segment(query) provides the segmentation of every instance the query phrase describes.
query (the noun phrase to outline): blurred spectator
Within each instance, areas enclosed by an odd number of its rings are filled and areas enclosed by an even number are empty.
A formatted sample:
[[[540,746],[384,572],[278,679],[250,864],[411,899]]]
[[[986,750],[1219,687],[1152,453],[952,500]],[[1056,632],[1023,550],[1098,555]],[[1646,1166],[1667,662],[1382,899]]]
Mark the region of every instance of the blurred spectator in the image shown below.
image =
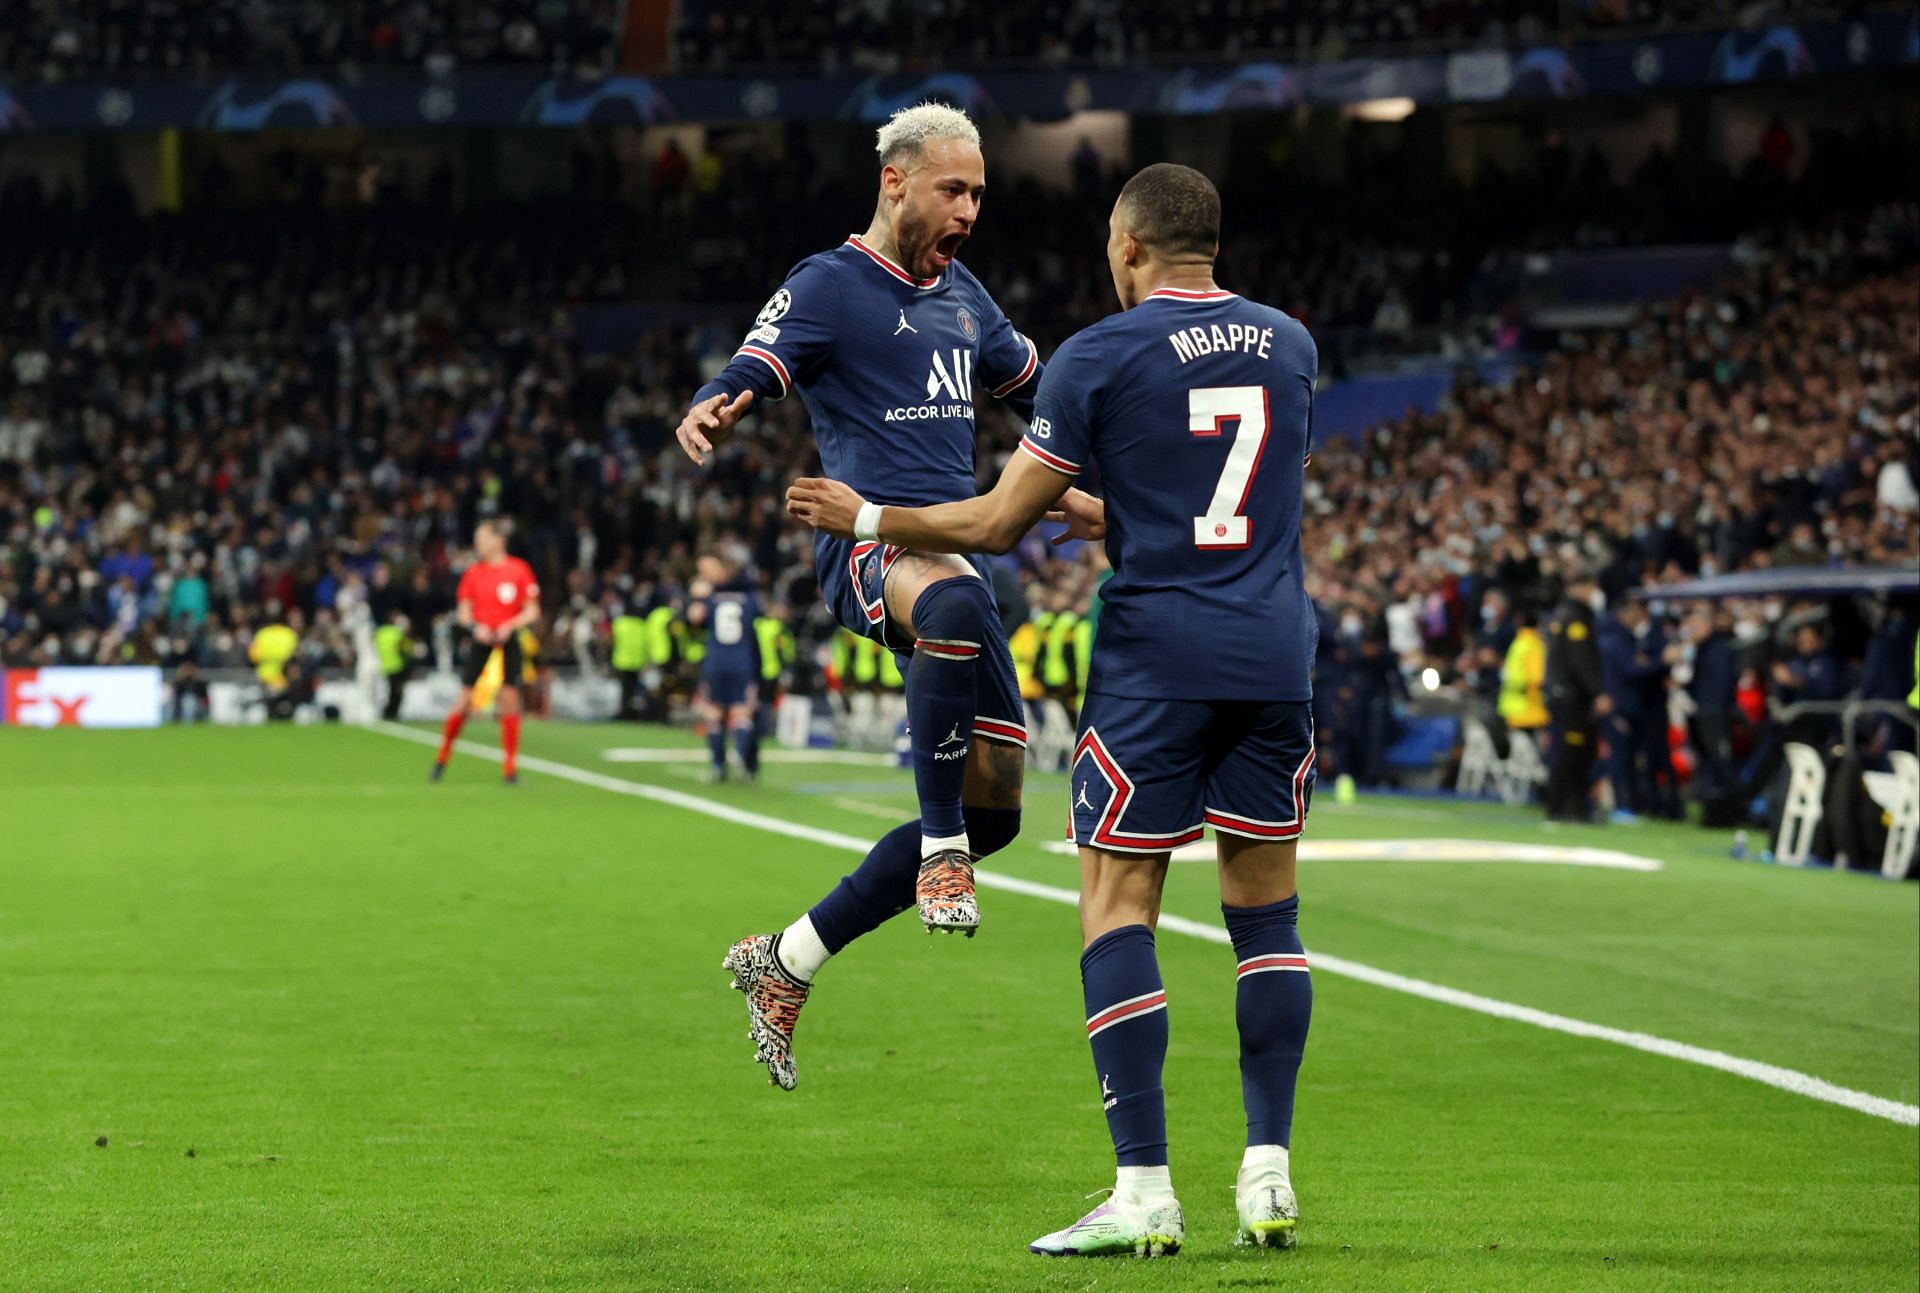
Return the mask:
[[[1795,631],[1792,656],[1775,662],[1772,671],[1775,701],[1783,708],[1802,702],[1831,702],[1841,699],[1848,689],[1848,681],[1840,664],[1829,650],[1825,635],[1817,624],[1804,623]],[[1839,731],[1837,720],[1830,715],[1811,714],[1799,717],[1786,724],[1783,739],[1808,744],[1823,750],[1832,744]]]
[[[1470,650],[1456,666],[1488,717],[1497,716],[1502,669],[1516,632],[1510,598],[1498,588],[1487,591],[1481,601],[1478,624],[1475,629]]]
[[[1583,575],[1571,583],[1549,629],[1546,668],[1546,693],[1552,726],[1549,777],[1541,798],[1549,820],[1586,823],[1590,817],[1590,776],[1601,740],[1601,721],[1608,710],[1593,602],[1598,586],[1591,577]]]
[[[1688,692],[1693,705],[1691,736],[1696,763],[1696,791],[1711,816],[1717,803],[1744,803],[1745,797],[1735,753],[1734,734],[1739,717],[1737,707],[1738,653],[1732,609],[1723,602],[1695,612],[1686,623],[1691,650]],[[1721,809],[1721,825],[1732,824],[1734,813]]]
[[[278,687],[269,686],[266,702],[266,717],[271,721],[293,721],[303,707],[310,705],[314,701],[316,690],[314,681],[297,658],[287,661]]]
[[[288,689],[288,666],[294,663],[300,644],[299,628],[302,617],[297,609],[286,614],[286,623],[277,622],[280,610],[278,604],[270,604],[267,611],[269,621],[256,631],[248,648],[248,658],[255,666],[257,677],[271,695]]]
[[[1387,645],[1384,622],[1364,626],[1350,620],[1343,624],[1343,656],[1336,702],[1334,764],[1338,777],[1350,777],[1360,786],[1382,785],[1386,777],[1386,753],[1392,739],[1394,702],[1405,695],[1405,681]]]
[[[689,0],[678,9],[677,43],[680,68],[740,73],[769,67],[830,72],[851,68],[878,75],[924,69],[933,50],[947,67],[996,63],[1107,66],[1148,61],[1336,57],[1410,43],[1518,47],[1564,38],[1679,25],[1730,24],[1752,10],[1751,0],[1561,4],[1546,0],[1345,0],[1339,5],[1301,3],[1297,0],[1243,0],[1231,5],[1172,6],[1153,0],[1044,0],[1019,6],[932,4],[917,0],[865,0],[853,5],[822,0]]]
[[[13,22],[0,17],[0,73],[57,82],[90,76],[139,76],[191,80],[238,71],[287,74],[310,68],[397,65],[444,76],[459,66],[532,65],[588,76],[612,70],[617,49],[617,0],[480,0],[456,5],[445,0],[366,0],[353,4],[262,4],[239,0],[26,0],[6,7],[18,15]]]
[[[1670,664],[1664,630],[1642,600],[1630,599],[1599,625],[1600,661],[1609,706],[1605,729],[1609,777],[1613,788],[1616,820],[1630,820],[1646,814],[1669,818],[1680,817],[1678,788],[1670,757],[1667,690]]]
[[[1544,693],[1547,659],[1544,639],[1538,627],[1538,614],[1524,609],[1516,617],[1516,631],[1503,666],[1499,716],[1505,728],[1535,734],[1546,728],[1551,720]]]
[[[409,635],[410,621],[403,611],[393,610],[388,621],[379,625],[374,634],[375,647],[386,688],[382,717],[389,722],[396,721],[399,717],[405,686],[413,671],[416,645]]]
[[[206,721],[210,716],[210,709],[207,683],[193,662],[185,661],[174,673],[170,681],[171,696],[168,717],[169,721],[177,723]]]

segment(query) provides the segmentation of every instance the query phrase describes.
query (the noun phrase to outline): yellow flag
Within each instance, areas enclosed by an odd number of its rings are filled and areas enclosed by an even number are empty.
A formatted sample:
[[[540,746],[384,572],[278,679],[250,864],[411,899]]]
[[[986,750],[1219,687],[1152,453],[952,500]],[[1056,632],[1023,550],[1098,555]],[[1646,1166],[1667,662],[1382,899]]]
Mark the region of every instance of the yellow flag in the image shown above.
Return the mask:
[[[505,671],[502,651],[496,646],[490,653],[486,664],[474,687],[473,696],[474,710],[481,712],[490,711],[494,700],[503,684]]]

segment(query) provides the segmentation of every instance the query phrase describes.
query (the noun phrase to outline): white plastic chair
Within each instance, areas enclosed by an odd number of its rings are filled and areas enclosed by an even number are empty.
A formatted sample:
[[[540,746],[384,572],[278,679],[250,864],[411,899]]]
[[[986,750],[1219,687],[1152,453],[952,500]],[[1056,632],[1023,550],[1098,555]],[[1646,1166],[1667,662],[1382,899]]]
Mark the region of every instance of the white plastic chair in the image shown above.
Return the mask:
[[[876,703],[876,719],[875,748],[883,751],[896,749],[896,740],[908,715],[906,700],[902,692],[889,691],[881,693]]]
[[[1826,771],[1819,752],[1803,743],[1790,742],[1783,747],[1789,773],[1784,806],[1775,851],[1776,861],[1782,865],[1804,866],[1809,856],[1815,833],[1823,817]]]
[[[1517,728],[1509,728],[1509,757],[1501,764],[1497,782],[1499,796],[1507,805],[1518,805],[1526,803],[1535,787],[1547,781],[1548,771],[1531,732]]]
[[[1028,734],[1027,759],[1037,771],[1064,771],[1071,760],[1075,737],[1075,729],[1064,708],[1057,700],[1045,699],[1026,703]]]
[[[1491,784],[1496,784],[1502,769],[1496,746],[1486,724],[1477,719],[1469,718],[1463,723],[1463,742],[1461,759],[1454,789],[1460,796],[1477,797],[1484,795]]]
[[[1920,843],[1920,757],[1906,751],[1894,751],[1889,756],[1893,770],[1888,773],[1867,773],[1864,778],[1868,793],[1888,814],[1891,819],[1881,867],[1883,876],[1894,879],[1904,879],[1913,866],[1916,848]]]
[[[789,748],[806,748],[810,742],[813,702],[811,697],[789,693],[780,698],[776,711],[775,738],[778,743]]]
[[[856,691],[847,694],[846,734],[842,744],[855,749],[872,749],[881,748],[876,739],[877,702],[872,692]]]

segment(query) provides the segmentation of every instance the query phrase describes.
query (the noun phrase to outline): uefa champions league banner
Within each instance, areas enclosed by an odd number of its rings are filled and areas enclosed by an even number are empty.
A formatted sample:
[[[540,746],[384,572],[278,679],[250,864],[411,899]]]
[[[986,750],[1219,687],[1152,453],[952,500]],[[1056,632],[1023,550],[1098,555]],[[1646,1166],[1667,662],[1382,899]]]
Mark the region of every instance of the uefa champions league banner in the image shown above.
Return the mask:
[[[128,666],[124,667],[67,667],[0,670],[0,726],[122,728],[159,726],[162,718],[162,672],[154,667]]]
[[[284,81],[237,80],[205,85],[72,85],[0,89],[0,131],[187,128],[240,131],[274,128],[413,127],[428,125],[549,127],[764,118],[878,121],[906,104],[938,98],[979,116],[1057,120],[1084,109],[1184,116],[1404,98],[1427,104],[1575,98],[1690,86],[1750,83],[1920,62],[1920,14],[1884,10],[1849,21],[1782,25],[1636,40],[1595,41],[1517,51],[1493,50],[1300,64],[1260,63],[1079,72],[944,73],[927,76],[741,78],[616,76],[592,83],[493,75],[356,84],[323,75]]]

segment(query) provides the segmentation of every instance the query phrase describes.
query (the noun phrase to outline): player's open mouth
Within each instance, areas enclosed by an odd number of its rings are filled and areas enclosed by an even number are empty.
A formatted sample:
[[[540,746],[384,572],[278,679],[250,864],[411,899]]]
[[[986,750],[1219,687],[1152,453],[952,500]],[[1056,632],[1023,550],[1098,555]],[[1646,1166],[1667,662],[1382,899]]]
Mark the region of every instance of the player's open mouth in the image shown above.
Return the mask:
[[[966,240],[967,235],[955,233],[947,235],[936,241],[929,256],[936,269],[943,269],[951,262],[961,246]]]

